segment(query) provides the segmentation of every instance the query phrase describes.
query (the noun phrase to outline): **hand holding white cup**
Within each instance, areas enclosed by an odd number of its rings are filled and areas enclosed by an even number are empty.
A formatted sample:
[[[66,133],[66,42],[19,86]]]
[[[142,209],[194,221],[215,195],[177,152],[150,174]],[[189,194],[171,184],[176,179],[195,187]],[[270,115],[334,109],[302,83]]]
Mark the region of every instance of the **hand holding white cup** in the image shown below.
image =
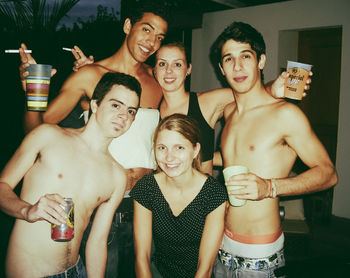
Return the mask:
[[[225,182],[229,180],[231,176],[245,173],[249,173],[249,169],[247,167],[239,165],[233,165],[235,166],[230,166],[223,169],[223,174]],[[229,195],[229,201],[232,206],[241,206],[245,205],[246,201],[247,200],[243,200],[235,198],[233,195]],[[228,191],[242,188],[245,186],[226,186],[226,187]]]

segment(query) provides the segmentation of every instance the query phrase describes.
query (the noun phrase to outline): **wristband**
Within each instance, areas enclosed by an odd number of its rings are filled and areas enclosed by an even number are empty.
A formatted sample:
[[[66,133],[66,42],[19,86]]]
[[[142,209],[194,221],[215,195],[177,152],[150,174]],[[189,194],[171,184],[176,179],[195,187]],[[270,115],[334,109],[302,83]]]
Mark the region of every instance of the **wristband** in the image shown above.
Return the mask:
[[[276,185],[275,181],[272,179],[271,180],[271,186],[272,192],[271,196],[272,198],[276,198],[277,194]]]

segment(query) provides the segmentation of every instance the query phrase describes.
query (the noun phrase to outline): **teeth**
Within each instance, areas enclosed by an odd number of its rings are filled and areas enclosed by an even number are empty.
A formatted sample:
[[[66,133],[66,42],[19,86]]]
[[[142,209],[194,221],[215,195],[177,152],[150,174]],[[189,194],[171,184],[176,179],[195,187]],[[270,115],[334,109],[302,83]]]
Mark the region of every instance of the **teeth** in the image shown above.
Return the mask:
[[[169,168],[173,168],[177,166],[178,165],[173,165],[167,164],[166,166]]]
[[[172,82],[176,79],[174,78],[165,78],[164,81],[167,82]]]
[[[140,46],[141,50],[147,53],[148,53],[150,52],[151,51],[146,48],[142,46]]]

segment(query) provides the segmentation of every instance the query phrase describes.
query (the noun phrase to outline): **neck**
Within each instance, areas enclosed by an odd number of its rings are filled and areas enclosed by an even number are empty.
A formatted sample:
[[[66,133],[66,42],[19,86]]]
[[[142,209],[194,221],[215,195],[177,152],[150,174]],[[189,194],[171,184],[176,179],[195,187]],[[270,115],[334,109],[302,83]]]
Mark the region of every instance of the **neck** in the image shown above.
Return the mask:
[[[233,90],[233,92],[237,107],[238,111],[241,111],[248,110],[255,107],[267,102],[271,97],[267,92],[261,82],[258,82],[253,88],[246,92],[242,93],[238,93]]]
[[[143,66],[143,63],[139,62],[134,59],[130,53],[125,40],[122,46],[121,47],[115,54],[108,58],[100,62],[105,66],[115,71],[119,71],[130,75],[136,75],[137,71]]]
[[[191,184],[194,177],[196,176],[197,172],[193,167],[186,172],[181,175],[176,177],[170,177],[163,173],[165,178],[165,182],[167,186],[175,187],[176,188],[181,190],[186,189],[188,189],[189,185],[190,184]]]
[[[163,102],[169,107],[175,107],[179,105],[180,104],[182,105],[184,101],[187,101],[189,93],[184,90],[186,89],[182,88],[181,89],[174,91],[171,92],[163,91],[163,95],[164,97]]]
[[[93,150],[100,152],[108,152],[108,147],[111,142],[113,139],[113,137],[106,136],[101,129],[97,124],[95,120],[94,115],[92,115],[89,120],[85,127],[83,128],[81,133],[80,134],[81,139]]]

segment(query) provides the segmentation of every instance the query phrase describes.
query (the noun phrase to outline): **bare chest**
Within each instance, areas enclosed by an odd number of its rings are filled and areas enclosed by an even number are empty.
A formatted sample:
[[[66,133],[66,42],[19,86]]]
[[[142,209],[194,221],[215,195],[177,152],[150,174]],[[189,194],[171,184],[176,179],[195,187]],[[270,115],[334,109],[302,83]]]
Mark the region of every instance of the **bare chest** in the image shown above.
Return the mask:
[[[276,152],[282,151],[286,146],[283,135],[275,124],[274,120],[270,117],[265,117],[257,114],[255,115],[249,115],[241,117],[231,117],[227,122],[222,133],[221,146],[225,165],[235,164],[238,163],[247,165],[247,161],[259,160]]]
[[[159,85],[152,76],[146,75],[142,75],[138,77],[138,79],[141,85],[142,89],[142,90],[140,102],[140,106],[144,108],[151,108],[158,109],[158,107],[162,97],[162,93],[161,89]]]

